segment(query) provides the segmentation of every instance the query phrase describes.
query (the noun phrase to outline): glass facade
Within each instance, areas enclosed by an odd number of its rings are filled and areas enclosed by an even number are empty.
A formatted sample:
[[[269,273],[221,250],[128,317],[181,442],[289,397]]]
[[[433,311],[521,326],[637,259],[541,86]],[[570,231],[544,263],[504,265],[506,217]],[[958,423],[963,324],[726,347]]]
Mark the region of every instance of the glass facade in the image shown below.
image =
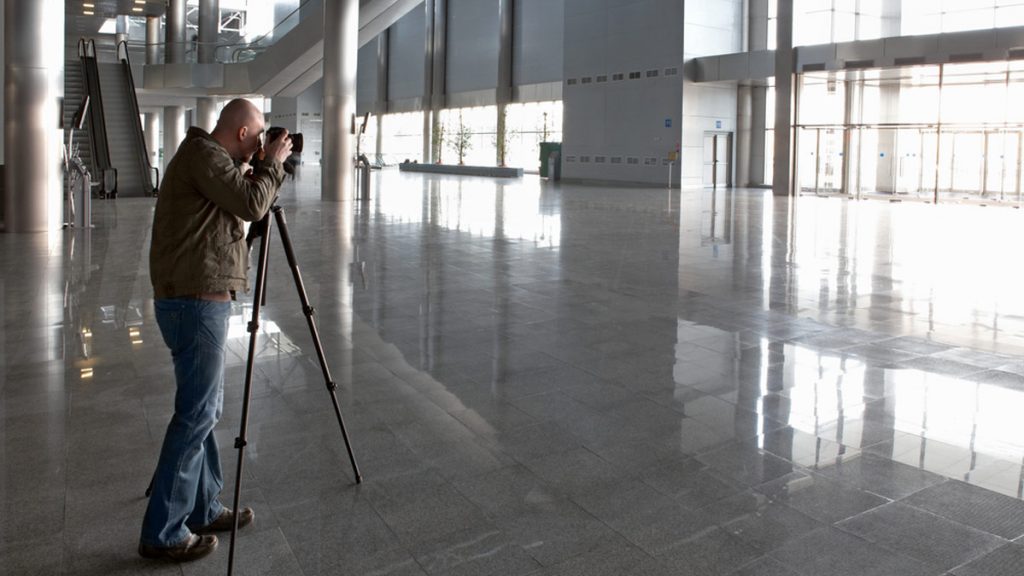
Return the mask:
[[[964,200],[1021,204],[1024,145],[1024,110],[1014,104],[1024,95],[1024,65],[1017,61],[1006,62],[950,64],[835,72],[808,72],[797,75],[798,106],[794,120],[794,172],[798,190],[803,193],[916,197],[929,201]],[[946,33],[1024,25],[1024,0],[794,0],[794,47],[888,37]],[[772,182],[774,91],[770,82],[767,92],[765,147],[765,182]],[[777,0],[768,0],[768,48],[774,49]]]
[[[1024,112],[1017,104],[1024,95],[1024,61],[987,63],[949,64],[846,72],[815,72],[800,74],[796,132],[796,158],[799,191],[826,194],[902,196],[932,201],[957,200],[1020,204],[1022,199],[1022,143],[1024,139]]]
[[[822,44],[898,36],[933,34],[1024,25],[1024,0],[794,0],[794,46]],[[768,0],[768,49],[775,49],[775,20],[777,12],[777,0]]]
[[[461,163],[468,165],[493,166],[497,164],[498,131],[497,131],[497,106],[483,106],[440,110],[439,121],[443,131],[439,163],[456,164]],[[562,101],[557,101],[508,104],[506,110],[505,165],[520,168],[527,172],[538,172],[540,141],[562,142]],[[392,114],[383,116],[382,159],[386,164],[399,163],[407,159],[422,162],[423,132],[423,112]],[[360,139],[361,150],[365,152],[376,150],[376,121],[372,116],[366,132]]]

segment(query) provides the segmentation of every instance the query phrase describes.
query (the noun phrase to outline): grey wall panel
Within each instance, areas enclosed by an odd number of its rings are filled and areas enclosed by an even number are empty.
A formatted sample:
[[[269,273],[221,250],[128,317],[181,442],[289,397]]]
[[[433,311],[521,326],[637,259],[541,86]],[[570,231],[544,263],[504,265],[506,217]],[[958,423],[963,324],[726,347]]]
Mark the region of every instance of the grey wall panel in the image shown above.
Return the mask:
[[[513,42],[513,84],[519,86],[530,84],[561,81],[563,77],[563,54],[564,0],[515,0],[515,18]]]
[[[389,97],[392,101],[411,98],[422,97],[424,89],[425,33],[426,22],[424,4],[412,10],[391,27],[389,51],[390,63],[388,79]],[[376,67],[376,50],[372,66]]]
[[[381,37],[379,36],[359,49],[358,58],[357,87],[357,113],[362,114],[373,111],[376,105],[378,84],[377,82],[378,70],[377,64],[378,46]]]
[[[665,183],[668,175],[667,158],[680,142],[683,53],[683,0],[565,0],[564,71],[563,178]]]
[[[499,9],[497,0],[449,0],[448,29],[447,94],[496,88],[498,83],[499,29]]]

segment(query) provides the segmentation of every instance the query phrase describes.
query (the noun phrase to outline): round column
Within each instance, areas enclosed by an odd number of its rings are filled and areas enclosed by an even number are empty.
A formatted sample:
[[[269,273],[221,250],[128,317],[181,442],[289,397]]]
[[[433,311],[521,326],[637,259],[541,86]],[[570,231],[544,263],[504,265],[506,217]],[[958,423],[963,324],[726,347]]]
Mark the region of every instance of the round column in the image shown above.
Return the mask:
[[[8,1],[4,2],[4,85],[5,91],[4,116],[5,181],[4,206],[5,231],[10,232],[31,232],[60,230],[63,190],[62,161],[63,157],[60,101],[63,97],[64,46],[62,42],[53,43],[53,30],[64,30],[64,2],[60,0]]]
[[[166,63],[184,63],[186,59],[186,0],[170,0],[166,11],[166,40],[165,57]]]
[[[358,0],[324,0],[323,119],[322,199],[332,201],[348,201],[353,198],[354,184],[354,140],[352,132],[355,119],[356,103],[356,72],[358,56]]]
[[[153,112],[148,112],[144,114],[145,122],[145,137],[146,145],[150,160],[150,165],[156,167],[160,167],[159,156],[160,135],[159,132],[159,117],[157,113]]]
[[[166,172],[166,167],[168,162],[173,156],[176,151],[178,146],[185,136],[185,111],[183,106],[169,106],[164,108],[163,155],[161,170],[161,179]]]
[[[146,64],[159,64],[159,45],[160,17],[156,16],[146,16]]]
[[[197,98],[196,119],[195,125],[209,132],[215,127],[219,111],[218,108],[218,100],[214,98],[203,97]]]
[[[219,36],[220,13],[219,0],[200,0],[199,4],[198,33],[198,42],[199,40],[197,63],[215,63],[215,51]]]

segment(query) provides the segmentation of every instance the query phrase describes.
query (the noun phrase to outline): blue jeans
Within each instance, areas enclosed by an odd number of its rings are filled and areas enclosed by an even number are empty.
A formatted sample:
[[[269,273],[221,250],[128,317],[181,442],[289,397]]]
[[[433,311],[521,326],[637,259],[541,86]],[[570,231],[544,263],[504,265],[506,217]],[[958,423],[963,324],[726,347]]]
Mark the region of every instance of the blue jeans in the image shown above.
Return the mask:
[[[165,435],[153,482],[153,488],[143,523],[141,542],[150,546],[169,547],[182,543],[189,535],[191,530],[209,524],[224,510],[218,499],[223,483],[218,446],[213,431],[222,413],[225,351],[231,303],[184,298],[155,299],[155,314],[162,336],[172,355],[176,381],[175,411]]]

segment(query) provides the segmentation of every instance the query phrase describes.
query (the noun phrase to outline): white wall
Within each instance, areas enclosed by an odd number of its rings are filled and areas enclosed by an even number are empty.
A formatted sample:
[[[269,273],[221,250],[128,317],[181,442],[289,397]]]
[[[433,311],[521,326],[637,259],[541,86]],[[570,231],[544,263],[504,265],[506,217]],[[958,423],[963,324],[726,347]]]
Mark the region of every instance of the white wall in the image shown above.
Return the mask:
[[[273,98],[267,126],[279,126],[284,127],[292,133],[297,132],[303,134],[303,150],[301,157],[303,164],[319,164],[322,151],[322,128],[323,93],[322,80],[316,82],[296,98]]]
[[[683,187],[701,187],[703,182],[703,138],[706,131],[736,132],[737,98],[736,85],[727,83],[695,83],[684,79],[682,98],[683,119],[681,161],[682,168],[681,183]],[[687,61],[700,56],[737,52],[743,49],[743,0],[702,0],[686,3],[684,57]]]

